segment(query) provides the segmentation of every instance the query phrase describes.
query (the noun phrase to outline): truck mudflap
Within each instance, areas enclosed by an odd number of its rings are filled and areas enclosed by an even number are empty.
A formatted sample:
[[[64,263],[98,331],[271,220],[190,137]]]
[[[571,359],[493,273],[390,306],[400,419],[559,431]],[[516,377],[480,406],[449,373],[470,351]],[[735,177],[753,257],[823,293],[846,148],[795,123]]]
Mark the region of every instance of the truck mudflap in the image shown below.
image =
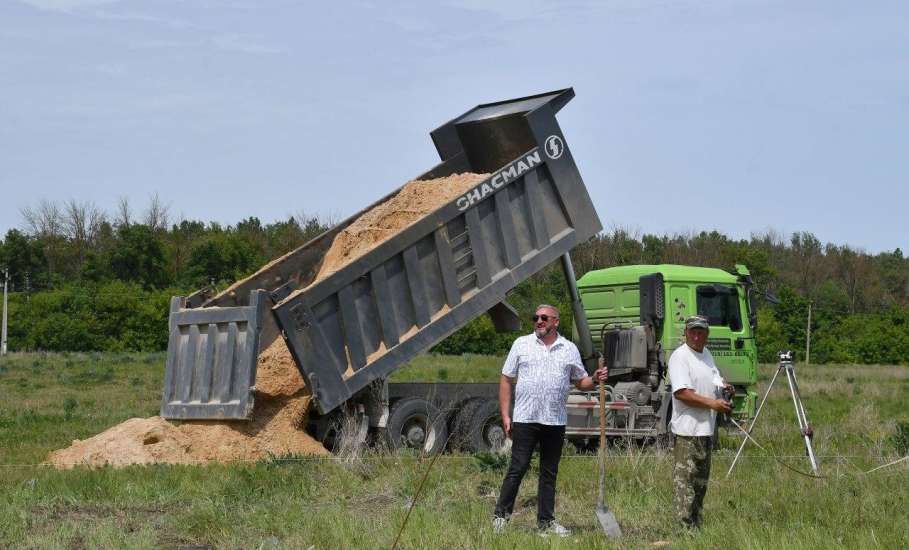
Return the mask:
[[[186,298],[172,297],[169,321],[169,337],[164,386],[160,415],[169,419],[247,419],[252,411],[254,402],[254,389],[260,334],[265,310],[269,304],[265,290],[254,290],[250,296],[249,305],[232,307],[187,308]]]

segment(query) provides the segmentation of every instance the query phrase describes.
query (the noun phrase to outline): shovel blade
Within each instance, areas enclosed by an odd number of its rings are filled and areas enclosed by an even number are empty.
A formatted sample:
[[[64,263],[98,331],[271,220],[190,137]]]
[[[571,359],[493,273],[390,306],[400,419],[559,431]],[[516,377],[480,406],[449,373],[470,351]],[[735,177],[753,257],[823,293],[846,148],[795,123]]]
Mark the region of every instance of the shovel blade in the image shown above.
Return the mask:
[[[606,535],[611,538],[622,538],[622,531],[613,513],[606,509],[596,509],[596,515],[598,522]]]

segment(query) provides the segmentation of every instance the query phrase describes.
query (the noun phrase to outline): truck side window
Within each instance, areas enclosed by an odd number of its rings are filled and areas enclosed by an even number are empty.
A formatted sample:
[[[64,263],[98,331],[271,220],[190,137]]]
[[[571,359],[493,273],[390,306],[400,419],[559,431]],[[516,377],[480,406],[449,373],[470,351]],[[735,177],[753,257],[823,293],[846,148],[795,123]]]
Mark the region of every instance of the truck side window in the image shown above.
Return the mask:
[[[711,326],[725,326],[736,332],[742,330],[742,325],[738,295],[734,286],[720,285],[711,285],[707,286],[698,286],[697,291],[697,309],[698,315],[705,316]]]

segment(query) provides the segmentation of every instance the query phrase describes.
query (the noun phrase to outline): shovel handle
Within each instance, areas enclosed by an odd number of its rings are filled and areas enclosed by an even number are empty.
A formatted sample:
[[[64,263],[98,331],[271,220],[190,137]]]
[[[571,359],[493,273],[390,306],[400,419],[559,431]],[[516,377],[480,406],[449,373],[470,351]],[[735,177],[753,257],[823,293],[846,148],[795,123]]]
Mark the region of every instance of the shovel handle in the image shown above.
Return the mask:
[[[599,381],[598,385],[599,401],[599,416],[600,438],[600,447],[601,451],[605,449],[605,433],[606,427],[605,408],[605,400],[606,394],[604,381]]]
[[[605,464],[606,446],[605,431],[606,427],[605,408],[605,382],[600,380],[598,385],[599,393],[599,415],[600,431],[598,461],[599,477],[598,490],[597,511],[606,511],[605,498]]]

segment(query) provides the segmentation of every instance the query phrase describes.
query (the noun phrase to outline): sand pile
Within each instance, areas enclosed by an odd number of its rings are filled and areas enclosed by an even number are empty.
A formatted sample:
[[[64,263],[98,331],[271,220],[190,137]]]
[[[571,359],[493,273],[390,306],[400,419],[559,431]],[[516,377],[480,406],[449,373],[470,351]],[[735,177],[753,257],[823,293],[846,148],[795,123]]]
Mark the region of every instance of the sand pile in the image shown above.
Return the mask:
[[[175,424],[157,416],[149,418],[132,418],[84,441],[75,440],[70,447],[49,453],[48,461],[60,469],[78,465],[91,466],[167,463],[227,462],[237,460],[251,460],[291,454],[324,455],[329,451],[305,432],[306,419],[310,408],[311,396],[283,340],[279,339],[259,355],[257,368],[255,407],[250,421],[186,421]],[[393,198],[368,211],[337,235],[326,255],[316,281],[329,275],[371,250],[395,234],[482,181],[486,174],[465,173],[432,180],[408,182]]]
[[[61,469],[77,465],[94,466],[124,466],[133,464],[219,462],[262,459],[270,456],[299,455],[327,455],[328,451],[304,431],[311,398],[283,340],[279,339],[259,356],[254,413],[250,421],[188,421],[173,423],[159,417],[130,419],[86,440],[76,441],[68,448],[52,452],[47,460]]]
[[[365,213],[338,234],[326,255],[316,280],[317,281],[331,274],[365,254],[392,236],[468,190],[486,178],[489,174],[461,173],[444,178],[409,181],[394,197]]]

